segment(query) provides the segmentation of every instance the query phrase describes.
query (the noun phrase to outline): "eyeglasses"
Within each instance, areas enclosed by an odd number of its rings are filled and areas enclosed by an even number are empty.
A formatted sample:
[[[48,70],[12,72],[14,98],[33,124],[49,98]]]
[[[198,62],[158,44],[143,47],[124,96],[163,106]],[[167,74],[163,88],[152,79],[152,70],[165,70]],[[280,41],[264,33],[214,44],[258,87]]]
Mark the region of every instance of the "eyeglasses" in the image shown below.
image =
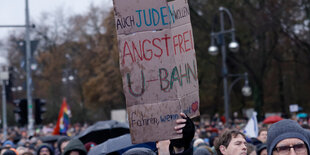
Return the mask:
[[[307,150],[307,148],[305,144],[296,144],[294,145],[283,146],[277,147],[275,149],[279,154],[280,155],[288,155],[290,153],[290,149],[293,148],[295,149],[293,150],[297,153],[295,154],[302,154],[306,152]]]

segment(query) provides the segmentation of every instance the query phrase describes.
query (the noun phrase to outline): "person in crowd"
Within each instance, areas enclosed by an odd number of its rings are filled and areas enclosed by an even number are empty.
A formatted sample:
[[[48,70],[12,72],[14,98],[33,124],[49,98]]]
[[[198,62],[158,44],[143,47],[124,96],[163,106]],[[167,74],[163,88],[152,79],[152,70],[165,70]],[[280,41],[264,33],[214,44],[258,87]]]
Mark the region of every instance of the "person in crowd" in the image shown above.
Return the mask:
[[[212,151],[208,150],[208,149],[203,147],[199,147],[194,151],[193,155],[212,155],[211,151],[212,153]]]
[[[200,138],[198,138],[194,140],[193,144],[193,148],[195,151],[196,147],[197,149],[199,145],[204,144],[205,144],[204,140]]]
[[[37,148],[36,155],[54,155],[54,151],[51,145],[44,143],[42,144]]]
[[[275,155],[290,154],[307,155],[310,153],[309,148],[309,131],[307,131],[300,126],[297,122],[292,120],[285,119],[271,125],[268,131],[267,142],[267,151],[268,155]]]
[[[310,130],[310,128],[309,124],[302,124],[301,127],[305,129]]]
[[[14,143],[10,140],[6,140],[3,144],[2,146],[5,147],[15,147]]]
[[[28,149],[26,147],[22,146],[18,146],[16,149],[16,150],[18,153],[20,155],[28,151]]]
[[[71,139],[65,148],[64,147],[63,155],[87,155],[87,151],[83,143],[78,139],[74,138],[75,139]]]
[[[20,137],[21,135],[20,139],[17,144],[20,145],[24,145],[28,139],[27,134],[27,132],[25,131],[21,131],[21,133]]]
[[[265,143],[263,144],[261,144],[257,145],[257,150],[256,148],[257,152],[257,155],[267,155],[267,147]]]
[[[226,130],[217,138],[214,144],[215,149],[217,153],[217,155],[246,155],[247,153],[247,142],[244,134],[241,132],[237,130]]]
[[[169,154],[169,150],[170,140],[162,140],[164,141],[160,141],[156,142],[157,154],[160,155],[165,155]]]
[[[197,138],[194,142],[193,147],[194,147],[194,151],[193,155],[212,155],[213,153],[212,149],[206,144],[208,143],[205,143],[205,142],[198,139]]]
[[[18,152],[16,151],[17,150],[11,147],[5,147],[1,149],[1,153],[0,154],[3,155],[6,153],[7,153],[7,155],[11,154],[13,152],[17,155],[18,155]]]
[[[69,142],[71,138],[67,136],[63,136],[59,138],[58,137],[57,144],[57,152],[56,150],[57,154],[56,152],[57,155],[61,155],[64,150],[64,149]]]
[[[150,149],[148,148],[134,148],[130,149],[123,153],[123,155],[156,155],[156,153]]]
[[[267,139],[267,137],[268,129],[266,128],[261,128],[258,133],[258,137],[256,138],[252,137],[254,138],[251,138],[251,143],[256,146],[263,143],[266,143]]]
[[[250,155],[257,155],[256,148],[253,144],[248,143],[247,146],[247,154]]]
[[[7,150],[2,154],[5,155],[17,155],[17,153],[12,150]]]
[[[31,145],[26,147],[28,151],[27,152],[34,154],[36,153],[36,149],[34,145]]]
[[[21,154],[17,154],[20,155],[34,155],[34,153],[30,152],[25,152]]]
[[[90,152],[88,151],[97,145],[95,142],[94,142],[88,142],[84,145],[87,151],[88,152]]]
[[[266,128],[261,128],[258,134],[258,135],[257,139],[263,143],[266,143],[267,139],[268,129]]]

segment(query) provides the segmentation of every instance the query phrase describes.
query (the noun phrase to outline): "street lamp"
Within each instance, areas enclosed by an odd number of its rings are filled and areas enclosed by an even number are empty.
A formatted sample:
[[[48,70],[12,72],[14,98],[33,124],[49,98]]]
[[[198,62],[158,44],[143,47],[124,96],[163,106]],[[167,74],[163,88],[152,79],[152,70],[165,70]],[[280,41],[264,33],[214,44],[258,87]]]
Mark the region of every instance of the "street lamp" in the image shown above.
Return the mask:
[[[238,77],[230,84],[229,89],[229,95],[227,96],[230,96],[231,91],[233,87],[236,83],[242,79],[244,79],[245,82],[243,87],[242,87],[241,91],[243,95],[248,97],[249,96],[252,94],[251,88],[249,87],[248,74],[246,71],[244,74],[228,74],[229,77]]]
[[[72,75],[67,76],[69,77],[64,77],[62,78],[62,82],[65,83],[68,81],[73,81],[74,80],[74,76]]]
[[[221,46],[222,64],[223,83],[224,91],[224,100],[225,114],[226,122],[230,121],[229,120],[229,94],[233,85],[243,77],[244,78],[245,78],[245,85],[242,89],[242,93],[246,96],[252,95],[251,94],[251,89],[248,85],[247,73],[244,74],[244,76],[240,76],[239,74],[231,74],[229,75],[228,72],[226,61],[227,57],[226,52],[225,35],[228,35],[227,34],[231,36],[231,41],[228,46],[229,50],[232,52],[237,52],[239,49],[239,45],[236,41],[235,36],[235,31],[234,22],[231,14],[228,9],[224,8],[225,7],[221,7],[219,8],[220,14],[220,28],[221,28],[219,32],[211,32],[211,45],[208,49],[209,54],[214,56],[218,54],[218,50],[217,46]],[[231,28],[226,30],[225,31],[224,22],[224,14],[225,12],[228,16],[231,24]],[[236,79],[230,86],[230,91],[228,91],[228,87],[227,78],[229,76],[234,76],[239,76],[238,80]]]

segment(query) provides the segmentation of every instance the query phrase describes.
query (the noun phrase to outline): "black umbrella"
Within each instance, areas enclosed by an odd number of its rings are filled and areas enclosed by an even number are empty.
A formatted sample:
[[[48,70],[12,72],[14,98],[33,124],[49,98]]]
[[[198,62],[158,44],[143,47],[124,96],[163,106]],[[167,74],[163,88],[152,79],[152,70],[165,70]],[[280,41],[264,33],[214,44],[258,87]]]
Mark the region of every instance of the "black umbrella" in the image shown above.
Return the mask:
[[[130,134],[126,134],[124,135],[110,139],[101,144],[94,147],[88,152],[88,155],[105,155],[110,153],[117,152],[120,154],[121,154],[129,149],[136,147],[143,147],[148,148],[152,150],[155,150],[156,148],[156,144],[155,142],[151,142],[139,144],[132,144]]]
[[[38,138],[43,141],[41,142],[48,143],[53,143],[57,141],[60,137],[65,137],[62,135],[54,135],[50,136],[46,136]]]
[[[123,123],[113,120],[109,120],[107,121],[100,121],[90,126],[85,130],[78,135],[77,138],[78,138],[85,144],[88,142],[94,142],[97,144],[99,144],[111,138],[117,137],[123,135],[127,133],[129,133],[129,126],[127,123]]]

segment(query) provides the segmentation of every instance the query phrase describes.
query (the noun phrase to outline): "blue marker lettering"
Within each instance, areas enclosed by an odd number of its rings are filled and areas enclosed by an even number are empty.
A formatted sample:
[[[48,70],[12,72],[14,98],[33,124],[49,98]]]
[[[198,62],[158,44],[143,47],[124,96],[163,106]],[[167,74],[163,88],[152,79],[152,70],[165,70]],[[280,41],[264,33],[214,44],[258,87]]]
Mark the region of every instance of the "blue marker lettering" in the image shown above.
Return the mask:
[[[139,19],[140,23],[139,26],[136,22],[136,26],[138,27],[141,27],[142,23],[141,18],[141,13],[139,13],[143,10],[136,10],[136,11],[139,15]]]
[[[165,14],[164,16],[163,9],[166,9],[166,7],[161,7],[160,9],[162,21],[162,25],[168,25],[168,23],[166,23],[164,18],[168,16],[166,15]]]
[[[169,17],[170,21],[170,25],[172,20],[173,23],[175,23],[175,18],[174,5],[173,5],[170,7],[169,5],[169,15],[170,19]],[[172,7],[172,9],[170,8]]]
[[[152,25],[151,14],[151,9],[149,9],[149,17],[150,23],[149,24],[147,23],[145,10],[143,10],[144,16],[145,25],[150,26]]]
[[[159,21],[159,17],[160,19],[159,14],[159,13],[156,9],[152,8],[152,15],[154,26],[158,25]],[[155,15],[154,17],[155,12],[157,15],[157,23],[155,20]]]

